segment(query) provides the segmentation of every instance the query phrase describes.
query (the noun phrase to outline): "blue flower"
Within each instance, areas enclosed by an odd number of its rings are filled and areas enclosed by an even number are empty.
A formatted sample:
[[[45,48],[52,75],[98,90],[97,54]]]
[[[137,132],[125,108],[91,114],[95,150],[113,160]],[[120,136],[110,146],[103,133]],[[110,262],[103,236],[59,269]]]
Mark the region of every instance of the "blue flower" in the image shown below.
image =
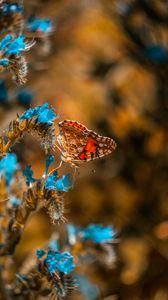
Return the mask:
[[[16,154],[12,153],[8,153],[7,155],[0,160],[0,172],[5,178],[7,185],[10,185],[12,181],[13,177],[13,176],[15,172],[18,168],[19,164],[18,166],[17,158]]]
[[[20,205],[21,204],[21,200],[20,199],[15,197],[16,196],[12,196],[10,199],[10,202],[13,207],[16,207]]]
[[[91,240],[96,243],[105,243],[110,242],[114,239],[115,235],[115,233],[112,227],[113,226],[104,226],[97,224],[91,224],[82,231],[82,235],[84,240]]]
[[[52,23],[50,19],[42,19],[36,18],[33,16],[29,18],[27,25],[27,29],[32,32],[37,32],[48,33],[52,32],[53,28],[53,27]]]
[[[76,275],[75,277],[77,281],[77,283],[79,287],[80,292],[88,299],[93,299],[91,300],[98,299],[100,295],[100,293],[99,288],[95,285],[89,281],[89,280],[86,276],[82,275]]]
[[[47,258],[46,256],[45,262],[47,266],[49,272],[52,273],[56,272],[58,270],[65,274],[69,274],[73,270],[75,266],[73,262],[73,257],[69,252],[65,252],[61,253],[56,251],[49,250],[48,253]]]
[[[20,56],[22,52],[31,48],[34,44],[34,42],[32,42],[28,44],[25,43],[25,39],[24,35],[21,35],[16,38],[11,35],[6,35],[8,36],[4,37],[0,43],[0,51],[3,52],[3,55],[8,57],[11,56]],[[1,53],[1,56],[3,59],[2,55]]]
[[[20,119],[29,119],[33,117],[36,117],[39,123],[45,123],[51,125],[53,124],[53,122],[57,117],[55,113],[53,108],[49,108],[49,103],[46,103],[41,106],[38,106],[34,108],[31,108],[24,112],[20,117]]]
[[[23,175],[24,175],[26,179],[26,183],[29,187],[29,185],[34,183],[35,181],[35,179],[33,177],[33,172],[30,165],[28,165],[24,171],[23,169]]]
[[[44,175],[45,175],[45,177],[48,172],[48,170],[50,166],[54,161],[54,156],[52,155],[50,155],[46,160],[45,170]]]
[[[40,107],[38,113],[38,122],[41,123],[46,123],[51,125],[56,118],[56,115],[53,108],[49,108],[49,104],[47,103],[46,103]]]
[[[56,190],[61,191],[68,192],[71,187],[72,187],[72,183],[70,178],[70,174],[66,175],[64,175],[60,178],[58,178],[58,174],[59,173],[55,172],[53,174],[48,177],[45,184],[45,188],[51,190]]]

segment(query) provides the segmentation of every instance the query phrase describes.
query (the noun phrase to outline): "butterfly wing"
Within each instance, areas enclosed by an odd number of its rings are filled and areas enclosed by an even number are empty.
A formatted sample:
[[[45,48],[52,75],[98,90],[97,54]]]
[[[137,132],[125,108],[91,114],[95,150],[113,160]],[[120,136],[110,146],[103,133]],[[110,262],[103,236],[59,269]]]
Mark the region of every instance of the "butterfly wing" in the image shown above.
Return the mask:
[[[92,131],[87,131],[89,132],[86,144],[83,150],[79,155],[79,158],[82,160],[86,160],[88,161],[96,159],[112,153],[115,149],[116,148],[116,144],[114,140],[108,137],[103,137]]]
[[[87,129],[85,126],[75,121],[65,120],[59,123],[60,134],[58,138],[60,144],[63,150],[63,156],[73,161],[88,161],[96,159],[102,157],[111,153],[115,150],[116,144],[114,140],[108,137],[103,137],[92,131]]]
[[[86,144],[87,138],[87,131],[86,127],[79,123],[75,121],[63,120],[65,121],[59,122],[59,129],[60,133],[58,137],[58,141],[63,150],[63,156],[70,158],[73,160],[79,160],[79,155],[83,150]]]

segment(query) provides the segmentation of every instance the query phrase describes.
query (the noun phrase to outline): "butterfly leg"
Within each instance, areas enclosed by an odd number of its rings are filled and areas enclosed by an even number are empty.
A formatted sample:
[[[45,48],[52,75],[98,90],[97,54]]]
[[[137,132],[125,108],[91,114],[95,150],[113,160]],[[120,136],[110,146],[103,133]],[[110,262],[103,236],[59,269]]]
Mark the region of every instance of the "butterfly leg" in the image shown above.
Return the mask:
[[[62,160],[61,160],[58,166],[55,168],[50,172],[49,173],[47,176],[47,178],[55,171],[57,170],[62,166],[63,162]]]
[[[57,143],[55,143],[56,148],[62,153],[63,152],[61,148],[59,147]]]

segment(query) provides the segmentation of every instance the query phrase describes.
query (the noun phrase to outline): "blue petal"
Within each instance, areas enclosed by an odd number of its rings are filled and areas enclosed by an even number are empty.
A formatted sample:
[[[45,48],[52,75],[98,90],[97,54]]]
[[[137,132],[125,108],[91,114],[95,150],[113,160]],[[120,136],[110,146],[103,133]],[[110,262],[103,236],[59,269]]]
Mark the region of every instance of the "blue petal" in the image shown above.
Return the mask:
[[[55,189],[55,185],[56,181],[58,178],[58,173],[56,170],[54,173],[49,176],[48,177],[46,180],[45,184],[45,188],[51,190]]]
[[[55,184],[55,188],[60,191],[68,192],[72,186],[71,176],[69,173],[68,175],[64,175],[58,180],[57,181]]]
[[[39,259],[43,257],[46,253],[44,250],[40,249],[36,251],[36,255],[38,258]]]
[[[9,64],[9,60],[7,58],[4,58],[0,59],[0,65],[4,67],[7,67]]]
[[[53,108],[48,108],[49,104],[47,103],[46,103],[42,106],[41,107],[38,113],[38,122],[41,123],[46,123],[51,125],[56,118],[57,117],[55,113]]]
[[[10,56],[11,55],[20,55],[23,50],[25,50],[26,46],[25,42],[24,41],[24,37],[25,36],[21,35],[20,36],[12,41],[8,48],[6,52],[6,55]]]
[[[20,116],[20,119],[29,119],[35,116],[35,110],[31,108],[27,110]]]
[[[31,32],[35,32],[37,31],[45,33],[48,33],[52,31],[52,23],[50,19],[40,19],[32,17],[30,18],[29,19],[27,25],[27,29],[31,31]]]
[[[10,35],[6,35],[8,36],[4,37],[0,43],[0,50],[2,51],[6,50],[6,49],[10,44],[12,40],[12,36]]]
[[[24,171],[23,169],[23,175],[24,175],[26,179],[26,183],[28,186],[36,181],[35,180],[33,177],[33,172],[30,165],[28,165]]]
[[[73,270],[75,266],[73,262],[73,257],[69,252],[65,252],[61,253],[56,251],[51,251],[51,249],[48,253],[47,258],[46,256],[45,263],[47,264],[49,272],[53,273],[57,271],[58,270],[64,273],[64,274],[68,274]]]
[[[50,165],[54,162],[54,157],[55,156],[51,155],[46,159],[45,173],[46,175],[48,173],[48,169]]]

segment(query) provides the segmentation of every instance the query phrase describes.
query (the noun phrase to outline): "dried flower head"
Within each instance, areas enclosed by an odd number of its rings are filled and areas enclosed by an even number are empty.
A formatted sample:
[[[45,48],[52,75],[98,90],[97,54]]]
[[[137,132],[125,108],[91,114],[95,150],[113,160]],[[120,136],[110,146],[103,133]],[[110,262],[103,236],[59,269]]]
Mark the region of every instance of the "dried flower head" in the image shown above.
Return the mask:
[[[45,19],[34,17],[36,16],[30,16],[26,25],[26,29],[28,32],[35,33],[36,35],[36,37],[43,37],[47,36],[53,32],[53,26],[52,21],[48,18],[43,18]]]
[[[27,64],[25,59],[23,56],[23,52],[27,51],[34,45],[34,41],[27,43],[26,44],[24,35],[21,35],[17,37],[15,37],[12,35],[7,35],[1,40],[0,45],[0,65],[3,71],[6,68],[10,69],[14,73],[15,79],[18,83],[22,84],[25,83],[26,79],[27,71]]]
[[[0,21],[1,31],[7,33],[11,33],[16,35],[20,34],[23,30],[24,22],[23,16],[24,8],[22,4],[18,3],[12,3],[8,1],[4,1],[0,7]]]

